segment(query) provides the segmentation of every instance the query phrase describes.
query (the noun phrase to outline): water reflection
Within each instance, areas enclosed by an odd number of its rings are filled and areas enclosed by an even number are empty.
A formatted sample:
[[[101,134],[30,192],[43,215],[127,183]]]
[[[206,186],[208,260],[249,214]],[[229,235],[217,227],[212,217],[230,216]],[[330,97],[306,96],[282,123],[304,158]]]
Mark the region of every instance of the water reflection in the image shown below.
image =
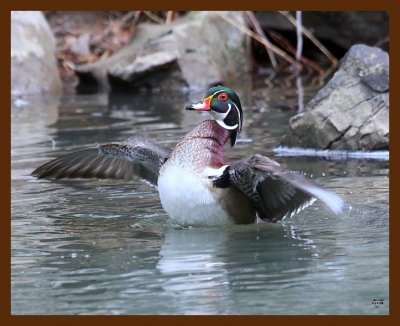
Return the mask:
[[[313,247],[311,239],[305,239],[297,235],[292,225],[281,225],[262,224],[254,226],[207,229],[169,230],[166,234],[160,253],[161,258],[156,267],[167,280],[163,285],[164,291],[171,293],[171,303],[179,313],[188,314],[236,314],[235,306],[231,300],[237,294],[250,296],[255,293],[273,291],[287,285],[296,286],[296,280],[308,272],[313,254]],[[202,305],[194,304],[201,301]]]
[[[40,297],[47,302],[45,294],[61,304],[57,306],[50,303],[44,308],[40,301],[33,300],[30,311],[44,312],[48,309],[55,313],[100,313],[106,311],[110,313],[212,314],[238,314],[235,301],[255,296],[261,300],[253,306],[243,307],[245,312],[260,311],[260,306],[267,304],[266,299],[268,294],[287,288],[294,288],[304,285],[302,279],[311,269],[315,248],[311,239],[297,235],[294,226],[265,224],[241,227],[187,229],[163,228],[137,228],[125,220],[83,219],[54,219],[46,231],[54,236],[35,240],[34,246],[47,254],[24,260],[16,248],[14,255],[19,258],[13,268],[14,278],[21,277],[24,269],[25,283],[14,286],[14,302],[30,300],[32,295],[20,299],[18,290],[28,288],[32,294]],[[14,305],[14,311],[18,313],[19,307]]]
[[[388,162],[363,160],[331,161],[323,158],[301,157],[275,157],[273,151],[284,133],[288,119],[295,112],[270,109],[253,111],[254,106],[247,104],[242,141],[233,150],[227,148],[226,155],[229,161],[257,153],[268,155],[292,169],[305,172],[319,184],[340,193],[354,209],[346,216],[330,216],[318,202],[292,219],[280,224],[261,224],[241,226],[184,229],[173,224],[161,207],[157,191],[137,179],[130,181],[98,180],[50,181],[35,179],[29,176],[31,171],[46,160],[71,150],[99,143],[122,140],[137,133],[171,147],[191,128],[208,116],[182,110],[189,99],[200,98],[203,94],[172,95],[168,98],[143,94],[139,96],[86,96],[43,102],[30,101],[27,105],[12,108],[12,217],[12,312],[16,314],[283,314],[388,313]],[[386,306],[380,310],[371,310],[370,303],[374,297],[384,297]],[[279,97],[271,98],[269,103],[285,103],[285,94],[275,90]]]

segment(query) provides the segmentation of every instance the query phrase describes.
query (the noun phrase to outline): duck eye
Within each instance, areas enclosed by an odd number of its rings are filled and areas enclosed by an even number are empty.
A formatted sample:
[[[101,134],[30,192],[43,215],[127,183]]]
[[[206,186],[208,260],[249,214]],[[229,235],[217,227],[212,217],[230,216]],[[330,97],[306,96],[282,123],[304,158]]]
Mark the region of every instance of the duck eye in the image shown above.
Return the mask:
[[[229,98],[228,97],[227,93],[223,92],[224,93],[220,93],[218,96],[219,99],[225,101]]]

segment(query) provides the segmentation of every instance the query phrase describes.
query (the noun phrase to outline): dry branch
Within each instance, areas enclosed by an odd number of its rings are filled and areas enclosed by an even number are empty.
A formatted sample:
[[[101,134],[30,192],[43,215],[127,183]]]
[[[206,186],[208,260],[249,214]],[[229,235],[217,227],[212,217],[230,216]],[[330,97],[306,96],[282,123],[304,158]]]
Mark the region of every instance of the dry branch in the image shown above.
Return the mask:
[[[316,46],[332,63],[335,67],[337,65],[338,61],[330,52],[312,33],[312,32],[302,25],[302,30],[303,34],[309,38]],[[286,18],[292,25],[296,27],[296,19],[291,16],[288,11],[277,11]]]
[[[267,41],[263,37],[256,33],[251,30],[245,26],[241,25],[240,23],[233,19],[223,15],[219,12],[215,11],[214,13],[224,20],[238,29],[245,34],[248,35],[260,43],[267,47],[277,55],[292,65],[297,68],[297,67],[301,66],[294,59],[289,56],[283,51]]]

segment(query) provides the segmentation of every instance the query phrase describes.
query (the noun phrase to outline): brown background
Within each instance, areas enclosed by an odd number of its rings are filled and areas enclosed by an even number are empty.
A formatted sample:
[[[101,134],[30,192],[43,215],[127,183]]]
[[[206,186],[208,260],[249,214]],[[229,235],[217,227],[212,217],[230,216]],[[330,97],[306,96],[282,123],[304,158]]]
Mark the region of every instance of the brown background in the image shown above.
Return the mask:
[[[0,163],[1,167],[1,194],[0,237],[1,241],[0,288],[0,315],[2,325],[83,325],[87,324],[100,325],[136,325],[165,324],[190,326],[207,324],[252,326],[256,324],[289,324],[295,326],[301,324],[325,326],[343,324],[381,325],[396,324],[400,314],[399,293],[399,250],[400,245],[398,168],[399,164],[398,156],[399,112],[400,108],[399,101],[400,86],[399,77],[400,10],[398,9],[398,1],[393,0],[363,1],[337,0],[333,1],[309,0],[296,1],[280,0],[276,1],[268,0],[240,0],[205,0],[197,1],[159,0],[133,1],[126,0],[96,1],[91,4],[88,0],[82,1],[51,1],[39,0],[33,1],[11,0],[2,0],[0,13],[1,42],[5,43],[0,49],[0,61],[2,74],[0,119],[1,149]],[[11,316],[10,255],[11,204],[10,189],[10,109],[11,105],[10,76],[10,10],[137,10],[145,10],[385,10],[389,11],[390,41],[390,84],[392,91],[390,98],[390,134],[391,143],[390,164],[390,297],[389,316],[189,316],[47,316]]]

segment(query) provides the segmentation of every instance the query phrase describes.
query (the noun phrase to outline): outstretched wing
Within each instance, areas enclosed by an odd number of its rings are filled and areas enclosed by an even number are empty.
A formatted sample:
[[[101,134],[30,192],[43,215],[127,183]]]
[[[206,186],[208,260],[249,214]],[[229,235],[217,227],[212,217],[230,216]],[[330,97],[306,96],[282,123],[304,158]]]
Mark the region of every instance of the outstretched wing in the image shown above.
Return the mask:
[[[31,173],[32,175],[41,178],[53,178],[57,179],[68,178],[107,178],[131,180],[135,174],[149,181],[153,184],[157,183],[158,176],[160,168],[168,158],[171,152],[169,148],[157,144],[150,140],[135,136],[122,142],[105,144],[79,150],[53,160],[39,167]]]
[[[229,183],[239,189],[251,199],[261,219],[274,222],[281,220],[287,216],[291,216],[308,206],[317,198],[321,200],[330,210],[337,214],[343,211],[348,206],[338,195],[323,189],[306,179],[303,175],[286,169],[282,167],[276,162],[266,157],[259,155],[254,155],[243,161],[236,162],[230,165],[229,172],[224,174],[229,176]]]

